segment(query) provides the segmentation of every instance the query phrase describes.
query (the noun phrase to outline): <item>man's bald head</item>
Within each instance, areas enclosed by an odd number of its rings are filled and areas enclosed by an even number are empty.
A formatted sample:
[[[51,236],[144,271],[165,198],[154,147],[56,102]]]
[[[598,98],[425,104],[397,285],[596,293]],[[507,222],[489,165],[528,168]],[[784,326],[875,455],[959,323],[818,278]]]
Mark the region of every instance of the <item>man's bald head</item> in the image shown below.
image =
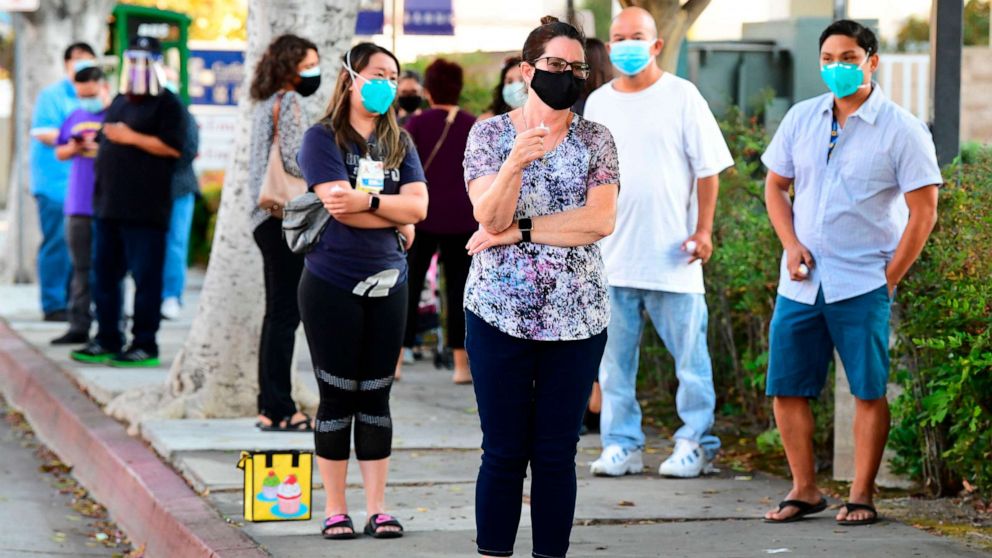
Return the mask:
[[[611,41],[631,39],[648,40],[654,40],[658,38],[657,28],[653,17],[648,11],[640,7],[629,7],[622,10],[614,19],[611,25],[610,32]]]

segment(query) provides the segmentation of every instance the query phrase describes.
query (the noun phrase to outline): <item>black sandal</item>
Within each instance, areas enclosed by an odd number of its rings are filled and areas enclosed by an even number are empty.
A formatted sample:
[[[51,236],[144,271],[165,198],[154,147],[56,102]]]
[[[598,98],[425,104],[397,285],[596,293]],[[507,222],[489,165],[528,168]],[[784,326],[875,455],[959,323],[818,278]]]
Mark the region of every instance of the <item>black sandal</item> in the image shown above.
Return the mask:
[[[824,497],[819,502],[814,504],[800,500],[785,500],[779,503],[778,511],[780,512],[787,507],[793,507],[798,510],[795,514],[784,519],[774,519],[764,518],[764,522],[778,524],[795,522],[803,519],[807,516],[825,511],[827,508],[827,501]]]
[[[382,513],[383,514],[373,514],[366,525],[364,531],[365,534],[377,539],[391,539],[403,537],[403,528],[399,521],[391,515]],[[387,527],[397,527],[398,531],[388,530],[380,531],[380,528]]]
[[[841,520],[837,521],[838,525],[845,526],[862,526],[871,525],[879,521],[879,516],[875,507],[868,504],[854,503],[848,502],[843,505],[848,514],[855,511],[871,511],[872,517],[860,520]]]
[[[357,537],[352,520],[348,514],[340,514],[329,517],[324,520],[323,527],[321,533],[324,539],[331,540],[349,540]],[[349,533],[343,533],[327,534],[330,530],[337,528],[346,528],[352,531]]]
[[[312,418],[304,412],[304,419],[296,422],[291,422],[292,417],[288,416],[279,421],[271,420],[271,424],[267,425],[259,421],[255,423],[255,426],[264,432],[313,432]]]

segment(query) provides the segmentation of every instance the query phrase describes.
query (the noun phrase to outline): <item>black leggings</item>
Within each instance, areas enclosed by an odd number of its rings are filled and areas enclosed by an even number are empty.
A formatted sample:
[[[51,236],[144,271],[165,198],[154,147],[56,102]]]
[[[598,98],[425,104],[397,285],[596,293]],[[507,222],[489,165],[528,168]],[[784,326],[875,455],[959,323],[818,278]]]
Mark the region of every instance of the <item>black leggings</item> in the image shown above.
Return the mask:
[[[471,263],[471,259],[465,247],[473,234],[437,234],[417,230],[414,243],[408,254],[409,270],[409,294],[406,329],[404,347],[413,347],[418,332],[417,327],[418,308],[426,274],[434,253],[440,250],[440,261],[443,265],[445,278],[446,308],[447,317],[446,330],[448,347],[452,349],[464,349],[465,327],[465,315],[463,307],[463,294]]]
[[[405,321],[407,291],[405,287],[386,297],[363,297],[339,288],[304,270],[299,287],[299,307],[311,354],[320,394],[320,402],[316,416],[315,447],[317,456],[329,460],[349,460],[352,418],[356,418],[354,432],[356,457],[364,461],[384,459],[391,455],[392,427],[389,405],[390,390],[401,346]]]

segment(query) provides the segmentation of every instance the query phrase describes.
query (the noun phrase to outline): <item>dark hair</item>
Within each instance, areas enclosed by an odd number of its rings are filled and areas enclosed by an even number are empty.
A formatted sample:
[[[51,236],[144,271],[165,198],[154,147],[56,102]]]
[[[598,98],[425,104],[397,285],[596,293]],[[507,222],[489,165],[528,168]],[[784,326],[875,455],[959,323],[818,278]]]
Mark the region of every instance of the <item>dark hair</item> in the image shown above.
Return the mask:
[[[600,40],[596,38],[587,38],[585,45],[585,55],[586,61],[591,67],[590,77],[586,80],[582,98],[587,98],[589,94],[608,82],[613,79],[613,68],[605,44]]]
[[[496,116],[510,112],[511,108],[504,100],[502,94],[502,89],[508,72],[513,68],[519,66],[522,60],[519,56],[512,56],[505,59],[500,74],[500,78],[493,91],[492,101],[487,110]]]
[[[295,35],[287,34],[277,38],[270,44],[258,63],[256,67],[250,90],[250,97],[257,101],[265,100],[284,88],[288,84],[292,84],[298,73],[298,66],[305,58],[309,50],[319,51],[313,42]]]
[[[864,49],[869,56],[878,53],[879,45],[878,39],[875,33],[869,28],[855,21],[849,20],[837,20],[829,25],[822,33],[819,40],[819,47],[822,49],[823,44],[830,36],[841,35],[855,39],[860,47]]]
[[[419,84],[423,84],[423,79],[421,75],[417,71],[413,70],[404,70],[400,75],[398,81],[401,81],[407,79],[411,79],[415,80]]]
[[[66,62],[70,61],[75,53],[81,52],[86,53],[95,58],[96,54],[93,48],[88,44],[84,42],[77,42],[70,45],[65,49],[63,57],[65,63]]]
[[[463,86],[463,68],[456,63],[441,59],[437,59],[426,68],[424,86],[430,94],[432,103],[446,105],[457,105]]]
[[[564,37],[578,41],[584,48],[585,42],[585,37],[580,31],[570,24],[563,22],[552,16],[546,16],[541,19],[541,25],[533,30],[527,37],[522,50],[522,58],[524,62],[532,63],[543,56],[548,42],[557,37]]]
[[[357,74],[366,68],[375,54],[385,54],[395,61],[398,71],[401,67],[398,60],[392,52],[373,43],[363,42],[354,46],[341,57],[341,67],[327,113],[321,121],[322,125],[334,135],[336,144],[343,150],[350,150],[352,145],[357,145],[362,153],[369,151],[366,138],[359,134],[350,123],[352,83],[353,78],[345,66],[346,60],[350,61],[351,68]],[[377,115],[375,123],[376,153],[383,161],[386,169],[398,169],[406,157],[407,147],[411,141],[398,123],[395,110],[387,110],[385,114]]]
[[[82,83],[99,82],[105,80],[106,77],[104,72],[98,67],[89,67],[81,70],[75,74],[73,80],[77,83]]]

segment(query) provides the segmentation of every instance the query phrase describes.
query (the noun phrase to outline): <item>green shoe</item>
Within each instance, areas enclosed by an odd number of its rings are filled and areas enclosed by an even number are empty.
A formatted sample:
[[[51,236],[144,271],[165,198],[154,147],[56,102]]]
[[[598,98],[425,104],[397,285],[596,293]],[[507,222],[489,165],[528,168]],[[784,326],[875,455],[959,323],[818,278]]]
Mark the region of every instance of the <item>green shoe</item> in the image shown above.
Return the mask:
[[[82,349],[70,352],[70,358],[75,361],[96,364],[103,364],[108,362],[118,353],[106,349],[96,341],[92,341]]]
[[[154,355],[142,349],[132,347],[127,349],[123,352],[114,356],[105,363],[112,367],[123,368],[147,368],[160,366],[160,361],[157,355]]]

